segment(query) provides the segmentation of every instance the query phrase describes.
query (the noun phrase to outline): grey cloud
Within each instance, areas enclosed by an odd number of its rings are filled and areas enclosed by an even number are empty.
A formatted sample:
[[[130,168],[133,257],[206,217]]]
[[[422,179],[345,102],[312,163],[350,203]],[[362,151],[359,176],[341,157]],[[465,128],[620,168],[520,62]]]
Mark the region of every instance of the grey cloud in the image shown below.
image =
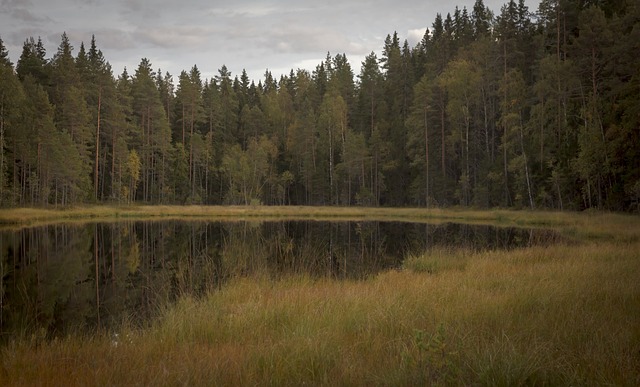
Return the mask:
[[[18,20],[25,22],[43,22],[51,20],[49,18],[36,15],[28,10],[20,8],[18,8],[11,11],[11,15]]]
[[[131,35],[127,32],[121,30],[111,29],[102,29],[95,31],[95,34],[98,46],[110,50],[126,50],[131,49],[136,47]]]
[[[164,8],[162,4],[155,4],[158,2],[145,0],[121,0],[117,1],[119,14],[126,19],[136,22],[147,20],[157,19],[162,15],[162,11],[166,12],[171,10],[170,9]],[[185,6],[181,1],[176,3]]]
[[[220,17],[227,18],[225,17],[240,18],[250,18],[263,17],[280,12],[279,8],[271,6],[266,6],[262,4],[251,7],[239,5],[230,6],[220,7],[211,7],[206,12],[207,15],[213,17]]]
[[[128,12],[137,12],[141,11],[144,7],[145,4],[149,4],[150,3],[143,0],[120,0],[122,1],[117,1],[121,10],[121,12],[127,13]]]
[[[153,45],[158,47],[167,48],[196,48],[205,44],[215,30],[204,27],[190,27],[174,26],[172,27],[140,28],[136,30],[134,34],[136,39]]]
[[[4,42],[7,47],[14,58],[14,62],[18,60],[18,56],[21,52],[22,46],[26,39],[33,36],[36,40],[39,36],[43,36],[48,32],[44,30],[39,28],[26,27],[11,31],[6,35],[2,35]]]
[[[304,53],[320,53],[329,51],[339,53],[366,54],[369,50],[360,43],[350,40],[348,36],[339,32],[328,29],[315,28],[289,27],[281,27],[269,33],[271,47],[277,51],[289,53],[295,52]]]
[[[3,0],[0,4],[0,10],[1,12],[11,16],[14,21],[19,21],[25,23],[39,23],[51,21],[51,19],[45,16],[40,16],[36,14],[28,9],[32,4],[29,0]]]
[[[103,50],[124,50],[131,49],[136,47],[130,34],[122,30],[110,29],[101,29],[89,32],[85,30],[73,30],[66,31],[67,35],[72,43],[72,45],[77,44],[78,48],[81,42],[85,43],[86,48],[91,40],[92,34],[96,39],[96,43],[99,49]],[[60,35],[54,37],[60,41]]]
[[[88,6],[95,5],[99,4],[100,0],[72,0],[73,2],[84,6]]]
[[[407,33],[407,39],[409,43],[409,44],[414,46],[418,43],[421,42],[425,35],[427,27],[425,27],[423,28],[410,29]]]
[[[185,0],[181,1],[169,0],[113,0],[119,14],[125,19],[130,21],[135,25],[143,25],[147,23],[155,24],[159,22],[167,22],[178,23],[189,19],[196,20],[200,20],[206,15],[206,11],[210,6],[211,1],[205,0]]]
[[[0,10],[5,11],[9,10],[16,7],[22,7],[31,6],[32,2],[29,0],[1,0],[0,3]]]
[[[221,6],[210,6],[206,7],[205,15],[214,17],[256,19],[273,17],[274,18],[280,18],[287,15],[294,14],[298,14],[311,13],[317,10],[317,6],[304,5],[295,1],[287,3],[286,1],[266,2],[257,2],[238,1],[226,3]]]

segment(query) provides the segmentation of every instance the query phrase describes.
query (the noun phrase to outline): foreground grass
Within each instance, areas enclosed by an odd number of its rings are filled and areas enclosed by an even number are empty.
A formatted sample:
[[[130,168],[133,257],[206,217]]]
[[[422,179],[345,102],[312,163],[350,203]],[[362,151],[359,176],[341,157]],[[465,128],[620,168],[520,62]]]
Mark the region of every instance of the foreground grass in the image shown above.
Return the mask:
[[[84,338],[70,337],[47,342],[25,339],[0,349],[0,385],[300,385],[304,383],[318,385],[517,385],[528,384],[575,385],[640,385],[640,243],[599,241],[575,246],[550,246],[504,252],[479,252],[436,250],[422,256],[408,258],[404,270],[387,272],[362,282],[292,277],[274,282],[265,278],[241,278],[200,300],[183,299],[149,329],[141,330],[123,328],[118,334]]]

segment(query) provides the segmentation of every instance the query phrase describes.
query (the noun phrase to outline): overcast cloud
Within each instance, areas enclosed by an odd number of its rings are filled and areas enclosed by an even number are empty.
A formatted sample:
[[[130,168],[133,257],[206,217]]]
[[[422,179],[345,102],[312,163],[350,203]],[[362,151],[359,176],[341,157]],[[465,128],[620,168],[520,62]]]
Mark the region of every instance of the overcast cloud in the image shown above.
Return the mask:
[[[77,53],[81,42],[89,43],[92,35],[96,37],[97,44],[118,75],[126,67],[132,74],[143,57],[149,58],[155,70],[169,71],[174,76],[196,64],[205,78],[213,77],[224,63],[234,75],[239,75],[244,67],[253,80],[261,79],[267,68],[277,77],[291,69],[303,68],[311,70],[324,59],[327,53],[345,53],[357,75],[363,58],[373,51],[379,53],[383,46],[386,35],[397,31],[401,40],[408,39],[412,47],[421,39],[426,28],[430,27],[437,13],[453,13],[456,4],[461,8],[466,5],[470,15],[475,0],[460,0],[453,2],[438,0],[385,1],[379,0],[334,0],[314,1],[278,0],[264,1],[238,0],[232,1],[204,0],[0,0],[0,35],[9,51],[12,61],[16,63],[22,50],[23,42],[29,37],[41,37],[47,50],[47,57],[51,57],[59,45],[61,34],[66,32]],[[507,0],[484,0],[485,4],[496,14]],[[536,11],[538,1],[526,1],[531,10]]]

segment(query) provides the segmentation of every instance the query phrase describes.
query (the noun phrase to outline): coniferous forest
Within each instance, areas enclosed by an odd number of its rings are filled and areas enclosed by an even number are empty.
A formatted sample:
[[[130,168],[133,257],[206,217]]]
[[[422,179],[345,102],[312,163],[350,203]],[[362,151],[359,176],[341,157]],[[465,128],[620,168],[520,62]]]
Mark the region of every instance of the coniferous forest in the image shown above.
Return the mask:
[[[379,58],[374,52],[365,58],[359,74],[355,74],[344,54],[330,55],[312,71],[298,70],[276,80],[268,70],[257,84],[244,71],[237,77],[223,65],[213,79],[203,79],[197,65],[175,76],[155,69],[148,59],[142,59],[133,72],[114,74],[95,37],[76,51],[64,33],[56,52],[49,57],[40,39],[27,38],[17,64],[12,64],[0,39],[0,202],[2,206],[68,205],[86,203],[211,204],[418,206],[461,206],[575,210],[594,208],[636,212],[640,205],[640,4],[634,0],[543,0],[536,11],[529,10],[523,1],[512,1],[493,11],[477,0],[472,10],[456,8],[446,15],[437,15],[421,42],[413,48],[394,33],[387,36]]]

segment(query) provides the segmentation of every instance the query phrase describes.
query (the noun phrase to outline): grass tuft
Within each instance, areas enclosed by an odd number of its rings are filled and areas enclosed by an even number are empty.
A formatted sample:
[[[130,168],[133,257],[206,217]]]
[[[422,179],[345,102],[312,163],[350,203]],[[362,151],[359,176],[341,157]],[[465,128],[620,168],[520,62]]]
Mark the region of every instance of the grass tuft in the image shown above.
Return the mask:
[[[430,250],[419,255],[412,255],[406,258],[403,262],[403,268],[409,270],[420,273],[436,274],[445,271],[452,270],[456,270],[460,271],[464,270],[472,253],[470,250],[465,249],[445,248],[439,247]]]

